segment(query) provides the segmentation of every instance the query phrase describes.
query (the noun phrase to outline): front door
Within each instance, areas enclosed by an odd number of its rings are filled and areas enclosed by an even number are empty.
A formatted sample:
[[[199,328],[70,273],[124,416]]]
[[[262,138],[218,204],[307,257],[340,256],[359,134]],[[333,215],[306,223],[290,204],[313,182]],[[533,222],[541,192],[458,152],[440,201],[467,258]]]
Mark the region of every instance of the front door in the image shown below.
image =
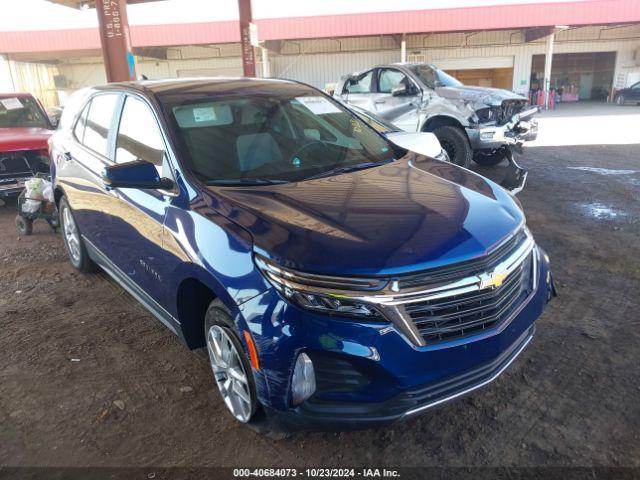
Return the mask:
[[[377,92],[373,97],[374,112],[384,119],[392,123],[402,130],[414,132],[418,129],[419,117],[419,109],[421,98],[421,91],[417,86],[409,77],[399,70],[391,68],[382,68],[378,70],[378,85]],[[405,87],[405,93],[398,95],[393,95],[393,90],[398,87]]]
[[[118,207],[111,210],[109,258],[122,274],[126,275],[127,279],[162,306],[167,307],[165,289],[167,278],[163,248],[163,227],[165,215],[173,196],[173,192],[127,188],[113,189],[111,193],[118,199]],[[115,150],[114,159],[116,163],[125,163],[138,160],[144,160],[154,163],[161,176],[174,178],[168,159],[166,143],[157,119],[150,105],[143,99],[135,95],[127,95],[123,105],[115,141]]]

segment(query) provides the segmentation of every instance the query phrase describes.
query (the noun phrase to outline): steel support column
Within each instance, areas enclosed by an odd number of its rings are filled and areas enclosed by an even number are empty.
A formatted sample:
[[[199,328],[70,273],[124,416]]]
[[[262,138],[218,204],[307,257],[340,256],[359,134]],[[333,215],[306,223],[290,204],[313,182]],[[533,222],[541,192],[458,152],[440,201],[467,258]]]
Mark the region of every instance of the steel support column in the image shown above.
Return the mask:
[[[104,63],[108,82],[135,80],[135,63],[131,48],[131,43],[126,8],[126,0],[97,0],[96,4]]]
[[[251,0],[238,0],[239,12],[240,33],[241,47],[243,66],[243,72],[245,77],[256,77],[256,63],[254,47],[251,43],[251,24],[253,20],[252,17]]]
[[[545,61],[544,80],[543,84],[544,94],[544,101],[545,109],[549,109],[549,100],[551,85],[551,78],[553,55],[554,44],[554,40],[555,34],[553,33],[547,36],[546,50]]]

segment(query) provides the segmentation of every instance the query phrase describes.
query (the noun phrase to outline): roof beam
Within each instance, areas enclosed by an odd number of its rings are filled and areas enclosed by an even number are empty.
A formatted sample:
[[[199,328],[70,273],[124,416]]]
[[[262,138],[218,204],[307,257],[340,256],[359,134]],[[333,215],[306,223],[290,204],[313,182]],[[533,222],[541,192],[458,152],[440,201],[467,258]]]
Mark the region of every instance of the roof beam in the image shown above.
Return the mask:
[[[546,26],[548,27],[543,27],[528,29],[524,31],[525,38],[525,42],[527,43],[531,42],[547,37],[552,34],[554,34],[567,29],[569,27],[561,26]]]

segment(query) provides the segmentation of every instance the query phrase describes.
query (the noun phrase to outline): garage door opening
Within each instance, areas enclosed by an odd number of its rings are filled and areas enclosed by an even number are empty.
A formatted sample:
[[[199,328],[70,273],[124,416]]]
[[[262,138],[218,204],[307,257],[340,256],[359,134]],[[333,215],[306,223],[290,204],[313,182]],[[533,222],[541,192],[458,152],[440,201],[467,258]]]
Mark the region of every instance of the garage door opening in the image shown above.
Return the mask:
[[[584,53],[554,54],[552,64],[551,85],[560,95],[561,101],[566,102],[585,100],[593,100],[606,101],[613,84],[616,56],[616,52],[586,52]],[[543,86],[545,55],[534,55],[532,61],[531,88],[536,90]]]
[[[465,85],[476,86],[499,88],[511,90],[513,81],[513,68],[494,68],[492,69],[483,69],[447,70],[448,73],[459,80]]]

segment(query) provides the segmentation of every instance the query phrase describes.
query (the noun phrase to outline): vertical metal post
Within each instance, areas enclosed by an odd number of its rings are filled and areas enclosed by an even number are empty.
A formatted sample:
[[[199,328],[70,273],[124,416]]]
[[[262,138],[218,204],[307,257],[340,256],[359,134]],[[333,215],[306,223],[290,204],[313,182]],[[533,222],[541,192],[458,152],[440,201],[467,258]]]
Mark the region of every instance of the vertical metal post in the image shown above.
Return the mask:
[[[405,63],[406,61],[406,35],[404,34],[402,34],[401,43],[401,63]]]
[[[270,71],[270,62],[267,48],[262,47],[261,49],[262,57],[262,74],[263,78],[267,78],[271,76]]]
[[[252,19],[251,0],[238,0],[239,12],[240,33],[243,68],[244,77],[256,77],[256,64],[254,48],[251,43],[251,27]]]
[[[103,57],[108,82],[135,80],[135,60],[131,50],[131,43],[126,8],[126,0],[97,0],[96,4]]]
[[[551,33],[547,38],[546,49],[545,61],[544,80],[543,84],[544,94],[544,101],[545,109],[549,109],[549,100],[551,84],[551,79],[552,65],[554,44],[554,40],[555,34]]]

